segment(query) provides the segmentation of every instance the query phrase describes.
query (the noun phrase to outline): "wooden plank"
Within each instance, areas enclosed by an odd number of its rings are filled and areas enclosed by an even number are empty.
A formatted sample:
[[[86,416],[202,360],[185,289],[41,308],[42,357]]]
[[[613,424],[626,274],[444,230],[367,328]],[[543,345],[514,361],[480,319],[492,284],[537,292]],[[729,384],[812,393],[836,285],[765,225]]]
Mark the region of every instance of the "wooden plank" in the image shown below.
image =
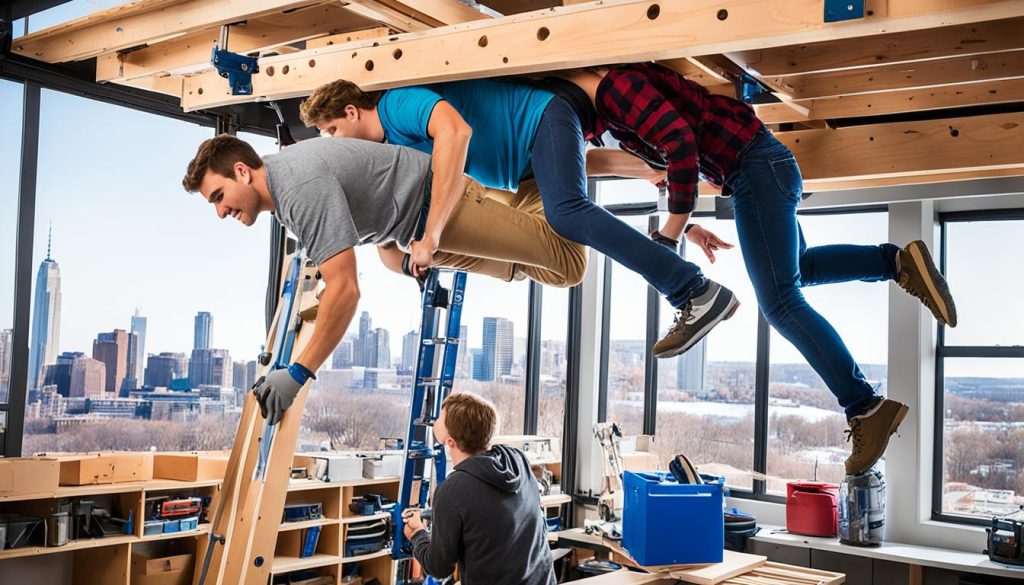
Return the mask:
[[[391,29],[387,27],[375,27],[372,28],[349,32],[325,36],[310,39],[306,41],[306,48],[311,49],[351,43],[368,39],[374,39],[391,34]]]
[[[442,25],[439,21],[428,17],[425,22],[391,7],[377,0],[349,0],[345,5],[346,9],[365,18],[387,26],[396,31],[405,32],[424,31]]]
[[[670,576],[681,581],[698,585],[716,585],[732,577],[746,573],[763,565],[767,562],[767,557],[725,550],[724,553],[723,562],[692,569],[669,571]]]
[[[734,53],[727,55],[757,75],[770,77],[844,70],[874,66],[1004,51],[1024,47],[1024,20],[1018,18],[872,36],[861,38],[800,44],[791,46]]]
[[[983,116],[847,127],[833,130],[812,130],[780,133],[775,136],[793,151],[805,179],[844,179],[901,176],[1008,168],[1024,168],[1024,120],[1024,112]]]
[[[178,75],[167,75],[163,76],[155,76],[141,77],[118,81],[119,84],[176,97],[180,96],[183,90],[184,76]]]
[[[796,99],[817,98],[861,94],[899,89],[938,87],[956,84],[1019,78],[1024,77],[1024,49],[999,53],[928,61],[924,62],[883,66],[843,72],[787,77],[766,78],[765,81],[786,91]]]
[[[231,26],[228,47],[235,53],[249,53],[263,51],[289,43],[306,40],[321,35],[331,35],[354,29],[372,26],[372,22],[351,12],[336,4],[324,4],[264,18],[251,19],[243,25]],[[126,53],[110,52],[97,56],[97,81],[112,81],[165,73],[191,73],[210,68],[211,48],[219,36],[220,27],[213,27]]]
[[[811,119],[835,119],[950,108],[1024,101],[1024,78],[980,83],[963,84],[938,87],[816,99],[797,103],[809,106]]]
[[[348,47],[304,51],[288,56],[267,58],[253,79],[254,96],[231,96],[227,84],[213,73],[203,73],[187,80],[182,105],[189,110],[241,102],[304,96],[320,85],[341,77],[355,82],[369,91],[403,85],[553,70],[606,63],[687,57],[837,38],[850,38],[886,32],[1024,16],[1024,2],[965,0],[953,8],[948,0],[889,0],[889,17],[822,24],[820,0],[791,0],[783,3],[766,0],[701,0],[657,4],[657,9],[647,0],[607,0],[602,3],[564,7],[498,19],[475,21],[416,35],[400,35],[377,46],[353,51]],[[271,77],[264,73],[269,65],[289,66],[290,74]]]
[[[756,114],[765,124],[773,124],[805,121],[810,119],[810,109],[796,102],[777,102],[779,103],[757,104],[753,106]]]
[[[277,14],[295,8],[316,3],[316,0],[248,0],[244,2],[224,2],[216,0],[188,0],[171,5],[165,2],[143,12],[120,12],[103,19],[74,21],[19,38],[12,45],[13,52],[50,63],[56,63],[95,57],[101,53],[137,47],[225,24]]]
[[[454,24],[476,20],[486,19],[491,17],[471,7],[454,0],[379,0],[383,3],[403,12],[407,11],[412,14],[421,14],[431,18],[444,25]]]

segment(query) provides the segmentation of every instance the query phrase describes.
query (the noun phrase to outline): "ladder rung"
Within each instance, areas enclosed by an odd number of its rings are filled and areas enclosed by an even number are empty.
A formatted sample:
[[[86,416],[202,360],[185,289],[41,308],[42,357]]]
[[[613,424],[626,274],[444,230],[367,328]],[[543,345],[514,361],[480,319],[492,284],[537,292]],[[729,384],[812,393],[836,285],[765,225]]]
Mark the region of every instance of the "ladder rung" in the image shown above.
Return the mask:
[[[438,338],[426,338],[422,340],[422,345],[457,345],[458,341],[457,338],[453,340],[454,339],[443,337]]]

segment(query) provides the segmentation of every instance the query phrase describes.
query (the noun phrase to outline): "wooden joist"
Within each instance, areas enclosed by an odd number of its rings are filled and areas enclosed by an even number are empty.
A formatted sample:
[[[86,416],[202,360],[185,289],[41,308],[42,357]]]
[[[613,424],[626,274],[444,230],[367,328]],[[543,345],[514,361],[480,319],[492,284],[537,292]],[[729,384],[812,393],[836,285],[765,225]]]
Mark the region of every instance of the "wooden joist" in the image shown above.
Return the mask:
[[[262,18],[251,19],[243,24],[230,26],[229,49],[240,54],[267,50],[287,44],[323,35],[332,35],[355,29],[371,27],[374,23],[349,11],[337,4],[323,4]],[[214,27],[133,51],[105,53],[97,57],[97,81],[116,81],[166,73],[190,73],[210,68],[210,60],[213,43],[219,38],[220,27]]]
[[[375,27],[372,28],[325,36],[312,39],[306,41],[306,48],[310,49],[350,43],[387,36],[393,32],[387,27]]]
[[[1024,102],[1024,78],[982,83],[961,84],[934,88],[903,90],[829,98],[803,100],[790,104],[807,107],[809,113],[801,114],[787,104],[770,104],[754,106],[759,118],[768,123],[800,122],[809,119],[837,119],[970,106],[1016,102]]]
[[[900,89],[936,87],[975,82],[1020,78],[1024,77],[1024,49],[1004,52],[877,67],[830,73],[764,79],[769,85],[780,88],[795,99],[818,98],[851,95]]]
[[[253,79],[254,96],[231,96],[226,83],[212,71],[187,78],[182,107],[191,110],[259,99],[277,99],[307,95],[321,84],[340,77],[353,81],[367,89],[381,89],[409,84],[553,70],[579,66],[640,60],[688,57],[820,41],[1024,16],[1024,2],[963,0],[951,6],[949,0],[889,0],[886,4],[886,16],[829,24],[821,22],[821,0],[789,0],[783,3],[766,0],[697,1],[668,3],[635,0],[609,0],[492,20],[481,20],[392,39],[358,51],[342,45],[267,59]],[[264,74],[272,64],[280,72],[287,64],[290,74],[271,76]]]
[[[805,179],[851,180],[1007,169],[1024,169],[1024,120],[1024,113],[1002,114],[912,122],[899,122],[832,129],[798,131],[781,133],[775,135],[794,152]]]
[[[826,72],[953,57],[975,55],[1024,48],[1024,19],[1017,18],[996,21],[887,34],[844,40],[802,44],[771,49],[762,49],[729,54],[730,58],[746,67],[754,74],[769,77]]]
[[[19,38],[12,45],[12,52],[50,63],[56,63],[90,58],[106,52],[135,48],[217,26],[268,16],[315,3],[315,0],[248,0],[244,2],[225,2],[217,0],[189,0],[182,2],[171,2],[167,0],[142,0],[53,27]]]

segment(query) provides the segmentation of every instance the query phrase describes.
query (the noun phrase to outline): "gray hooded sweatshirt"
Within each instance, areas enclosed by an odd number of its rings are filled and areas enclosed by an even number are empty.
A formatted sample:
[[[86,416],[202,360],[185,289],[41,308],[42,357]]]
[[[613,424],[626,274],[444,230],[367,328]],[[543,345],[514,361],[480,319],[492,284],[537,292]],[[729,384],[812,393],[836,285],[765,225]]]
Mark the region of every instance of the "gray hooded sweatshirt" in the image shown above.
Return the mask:
[[[421,530],[412,537],[413,553],[428,574],[440,578],[450,575],[458,562],[462,585],[552,585],[556,583],[537,483],[525,455],[519,450],[503,445],[496,445],[489,450],[466,459],[435,489],[431,534]]]

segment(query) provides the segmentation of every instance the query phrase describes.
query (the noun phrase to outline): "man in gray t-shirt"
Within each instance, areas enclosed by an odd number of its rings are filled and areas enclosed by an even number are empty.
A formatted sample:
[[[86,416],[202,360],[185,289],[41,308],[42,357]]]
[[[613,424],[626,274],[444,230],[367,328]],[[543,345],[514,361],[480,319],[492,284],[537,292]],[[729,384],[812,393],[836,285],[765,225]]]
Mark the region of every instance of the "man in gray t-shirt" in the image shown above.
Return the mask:
[[[317,264],[326,288],[321,296],[315,331],[306,348],[288,368],[269,373],[254,389],[270,423],[275,425],[307,379],[322,365],[346,332],[357,307],[359,292],[354,246],[370,243],[380,246],[381,257],[392,270],[421,228],[429,203],[430,156],[407,148],[354,139],[320,138],[304,141],[261,159],[248,143],[227,134],[203,141],[182,182],[188,192],[201,192],[222,219],[230,215],[250,227],[261,212],[270,211],[298,237],[309,258]],[[571,286],[581,281],[586,268],[586,249],[555,234],[545,219],[538,192],[513,195],[490,192],[471,179],[463,177],[462,196],[445,224],[433,264],[490,275],[508,280],[527,277],[554,286]]]

